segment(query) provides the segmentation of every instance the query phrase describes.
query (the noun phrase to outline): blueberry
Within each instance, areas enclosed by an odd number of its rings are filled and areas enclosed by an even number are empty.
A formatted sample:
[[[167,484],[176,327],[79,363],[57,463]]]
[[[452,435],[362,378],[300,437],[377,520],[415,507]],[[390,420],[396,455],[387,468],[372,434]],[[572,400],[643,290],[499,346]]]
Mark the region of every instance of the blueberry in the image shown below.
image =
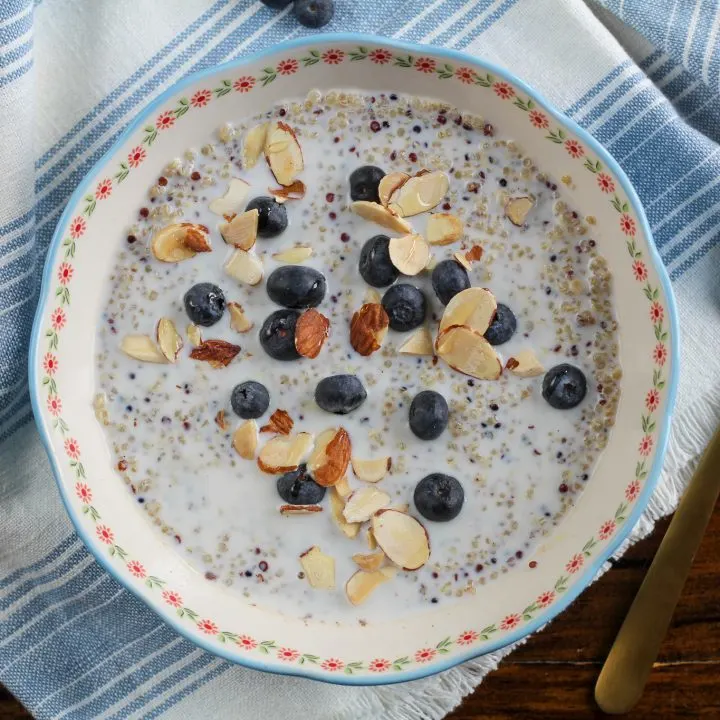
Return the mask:
[[[374,287],[386,287],[390,285],[397,279],[399,272],[391,262],[389,252],[389,237],[384,235],[376,235],[368,240],[364,245],[360,253],[359,268],[360,276],[370,285]]]
[[[412,401],[409,412],[409,424],[412,431],[417,437],[423,440],[433,440],[439,437],[448,425],[448,406],[444,397],[437,392],[428,389],[417,394]]]
[[[393,286],[386,291],[382,298],[382,304],[389,317],[389,325],[394,330],[403,332],[411,330],[421,325],[425,318],[427,305],[425,296],[419,289],[411,285],[402,283]]]
[[[317,384],[315,392],[315,401],[320,408],[328,412],[343,415],[355,410],[365,401],[367,394],[362,382],[354,375],[343,374],[326,377]]]
[[[187,314],[191,321],[195,324],[208,327],[213,325],[221,319],[225,308],[225,298],[221,288],[211,283],[198,283],[190,288],[184,295],[184,303]]]
[[[298,359],[300,356],[295,347],[295,328],[300,312],[296,310],[283,309],[271,313],[264,322],[259,333],[260,344],[268,355],[276,360],[287,361]]]
[[[268,7],[276,10],[280,10],[284,8],[294,0],[261,0],[262,3]]]
[[[498,303],[495,317],[486,332],[484,336],[491,345],[495,346],[500,345],[508,341],[516,331],[517,325],[516,317],[510,308],[502,303]]]
[[[297,20],[301,25],[310,28],[319,28],[328,24],[331,20],[334,14],[334,0],[295,0],[294,9],[294,13]]]
[[[585,397],[587,390],[587,382],[584,374],[578,367],[564,363],[553,367],[546,373],[543,379],[542,393],[544,398],[555,409],[570,409],[576,407]]]
[[[284,204],[277,203],[274,198],[264,196],[260,196],[251,200],[246,207],[246,211],[254,209],[258,209],[258,224],[257,231],[258,237],[265,238],[271,238],[275,237],[284,231],[288,225],[287,210]]]
[[[270,398],[269,393],[266,387],[260,383],[255,381],[246,381],[235,386],[232,392],[231,399],[231,405],[235,414],[244,419],[256,419],[263,415],[269,407]]]
[[[428,520],[440,522],[444,522],[454,519],[461,511],[464,501],[464,491],[462,486],[456,478],[442,473],[432,473],[423,478],[416,486],[414,493],[414,503],[419,513]]]
[[[460,292],[470,287],[470,281],[466,270],[458,263],[454,260],[448,259],[438,263],[433,270],[431,277],[433,289],[441,303],[447,305],[452,298]]]
[[[318,504],[323,498],[326,492],[326,488],[317,484],[308,472],[305,464],[301,464],[296,470],[287,473],[281,476],[277,480],[277,490],[279,495],[286,503],[294,505],[309,505]]]
[[[351,200],[356,201],[361,201],[380,202],[378,190],[381,179],[385,176],[385,172],[379,167],[367,165],[356,169],[351,174],[349,179]]]
[[[267,280],[266,287],[268,295],[272,301],[287,308],[300,309],[314,307],[320,304],[324,297],[326,290],[326,280],[322,273],[312,268],[299,265],[287,265],[278,268],[271,273]]]

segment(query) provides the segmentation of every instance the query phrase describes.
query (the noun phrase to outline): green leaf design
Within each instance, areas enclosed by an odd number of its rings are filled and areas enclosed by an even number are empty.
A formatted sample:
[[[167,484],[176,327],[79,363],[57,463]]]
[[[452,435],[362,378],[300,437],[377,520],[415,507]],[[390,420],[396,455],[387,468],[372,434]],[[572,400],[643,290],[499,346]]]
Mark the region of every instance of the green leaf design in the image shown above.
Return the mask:
[[[167,582],[155,576],[148,576],[145,583],[151,590],[158,587],[163,587]]]
[[[533,108],[532,102],[529,98],[527,101],[523,101],[520,97],[517,97],[513,103],[517,107],[526,112]]]
[[[237,634],[227,631],[221,631],[218,635],[218,640],[222,643],[226,643],[227,641],[236,642],[240,638]]]
[[[302,664],[307,661],[312,664],[317,664],[319,660],[319,656],[310,654],[303,654],[300,658],[299,663]]]
[[[96,207],[96,200],[93,198],[85,208],[83,212],[86,216],[91,216],[94,211]]]
[[[491,624],[481,630],[481,635],[485,636],[489,636],[497,631],[496,625],[495,624]],[[484,638],[487,639],[487,637]]]
[[[567,583],[569,579],[568,576],[561,576],[556,582],[554,588],[558,593],[562,593],[566,591],[567,587]]]
[[[271,68],[264,68],[264,73],[260,78],[263,88],[275,80],[278,74]]]
[[[318,63],[320,58],[316,57],[303,57],[302,60],[304,66],[307,67],[311,66]]]
[[[410,659],[406,656],[404,656],[395,660],[392,664],[394,670],[398,671],[402,670],[404,666],[410,664]]]
[[[475,84],[479,85],[486,88],[491,87],[493,81],[493,77],[489,74],[482,76],[475,74],[476,79],[475,80]]]
[[[594,163],[588,158],[584,162],[584,167],[594,174],[595,174],[601,171],[603,167],[599,160]]]
[[[157,136],[157,129],[152,126],[149,126],[145,128],[147,135],[143,138],[142,143],[151,146],[155,140]]]
[[[582,551],[585,555],[589,557],[592,553],[590,551],[594,548],[597,543],[594,537],[591,537],[589,541],[583,546]]]
[[[270,649],[274,649],[277,648],[277,644],[271,640],[266,640],[268,641],[263,641],[258,645],[258,649],[264,654],[268,654]]]
[[[546,138],[557,144],[562,144],[564,137],[565,137],[563,131],[559,129],[557,132],[553,131],[550,131]]]
[[[644,479],[648,473],[645,471],[645,460],[637,463],[636,467],[635,474],[636,479]]]
[[[127,553],[124,549],[118,545],[114,545],[115,552],[120,559],[125,561],[127,557]]]
[[[344,673],[350,675],[354,673],[354,671],[363,669],[363,662],[356,661],[347,664],[344,669]]]
[[[622,212],[622,205],[620,200],[618,196],[616,194],[611,201],[611,204],[616,211],[618,212]]]
[[[437,68],[436,71],[440,79],[448,79],[454,77],[454,67],[446,63],[441,67]]]
[[[217,98],[222,97],[230,93],[232,86],[231,80],[225,79],[221,81],[220,87],[214,89],[213,93],[214,92]]]
[[[410,55],[406,57],[399,56],[395,58],[394,65],[400,67],[409,68],[413,66],[414,62],[414,58]]]
[[[618,507],[616,511],[614,516],[615,520],[619,523],[625,521],[625,512],[627,511],[628,505],[627,503],[623,502]]]
[[[194,611],[186,607],[184,609],[183,607],[184,615],[188,617],[191,621],[196,622],[198,621],[198,614]]]
[[[88,513],[93,521],[97,523],[97,522],[100,518],[100,515],[98,511],[92,506],[87,506],[89,509]]]
[[[628,212],[629,210],[629,206],[627,202],[624,202],[622,205],[622,211],[624,212]]]
[[[656,287],[653,291],[652,299],[655,300],[657,300],[659,296],[659,288]]]
[[[447,637],[442,640],[436,645],[436,648],[440,654],[445,654],[449,653],[453,643],[450,638],[451,637]]]

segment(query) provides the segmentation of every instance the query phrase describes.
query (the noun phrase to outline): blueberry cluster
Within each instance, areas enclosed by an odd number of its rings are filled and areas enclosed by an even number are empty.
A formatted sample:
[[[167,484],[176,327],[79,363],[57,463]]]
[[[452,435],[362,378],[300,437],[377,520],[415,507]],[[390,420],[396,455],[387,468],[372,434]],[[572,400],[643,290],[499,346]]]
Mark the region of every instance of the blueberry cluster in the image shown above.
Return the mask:
[[[295,17],[300,24],[306,27],[315,29],[325,26],[331,21],[334,14],[334,0],[260,0],[267,6],[276,10],[280,10],[292,4]]]

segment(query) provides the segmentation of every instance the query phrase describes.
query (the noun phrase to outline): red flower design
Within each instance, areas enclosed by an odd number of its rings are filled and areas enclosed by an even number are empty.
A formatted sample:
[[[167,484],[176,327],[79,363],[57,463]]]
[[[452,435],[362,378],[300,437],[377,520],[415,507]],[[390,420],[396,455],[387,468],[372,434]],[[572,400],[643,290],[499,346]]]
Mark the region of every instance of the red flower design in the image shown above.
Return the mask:
[[[288,59],[279,62],[277,68],[277,72],[282,75],[290,75],[295,73],[298,69],[299,65],[297,60],[293,59]]]
[[[648,272],[646,267],[644,263],[639,260],[633,261],[632,269],[636,280],[641,281],[646,280],[648,276]]]
[[[207,89],[198,90],[190,99],[190,104],[194,107],[198,108],[205,107],[209,103],[212,98],[212,92]]]
[[[433,59],[425,57],[419,57],[415,63],[415,68],[420,72],[427,73],[431,73],[435,71],[436,65],[435,61]]]
[[[416,652],[414,657],[416,662],[421,663],[430,662],[436,654],[436,650],[432,648],[425,648]]]
[[[470,84],[474,82],[474,74],[473,70],[467,67],[460,67],[455,71],[455,75],[461,82],[466,84]]]
[[[80,457],[80,448],[78,442],[73,438],[69,438],[65,441],[64,446],[66,453],[71,459],[76,460]]]
[[[156,120],[156,128],[159,130],[164,130],[173,127],[175,120],[175,116],[173,111],[166,111],[161,113]]]
[[[391,61],[392,57],[392,53],[388,50],[379,48],[370,52],[368,56],[372,62],[378,64],[382,65],[386,64]]]
[[[62,402],[60,398],[56,395],[49,395],[47,403],[48,410],[53,416],[57,417],[62,411]]]
[[[610,176],[605,173],[600,172],[597,176],[597,181],[598,185],[602,192],[607,193],[615,192],[615,185]]]
[[[386,659],[376,658],[371,661],[368,666],[368,670],[372,672],[384,672],[388,670],[391,666],[391,662]]]
[[[180,594],[173,590],[166,590],[162,592],[162,597],[165,602],[169,605],[173,607],[178,608],[183,605],[183,600]]]
[[[89,504],[92,500],[92,492],[87,484],[78,482],[75,487],[77,497],[85,504]]]
[[[51,324],[53,328],[57,331],[61,330],[64,326],[66,322],[66,316],[64,311],[60,307],[51,313]]]
[[[536,603],[540,608],[544,608],[553,603],[556,595],[555,591],[546,591],[541,593],[536,600]]]
[[[584,155],[585,153],[583,146],[576,140],[572,139],[567,139],[564,144],[565,148],[572,158],[578,158]]]
[[[537,128],[543,129],[547,129],[549,126],[549,122],[547,116],[543,113],[539,111],[535,110],[530,110],[528,116],[531,124]]]
[[[250,76],[242,76],[237,79],[233,84],[233,88],[237,91],[243,93],[249,92],[255,85],[256,81],[254,77]]]
[[[112,179],[106,178],[100,182],[97,186],[95,193],[96,199],[101,200],[107,199],[111,195],[112,191]]]
[[[620,220],[620,226],[623,233],[629,236],[634,236],[636,233],[636,224],[634,220],[626,213],[622,213]]]
[[[213,635],[217,634],[218,630],[218,626],[212,621],[208,619],[203,619],[198,622],[197,626],[204,634],[209,635]]]
[[[617,526],[614,520],[608,520],[602,524],[598,532],[599,540],[605,540],[609,538],[615,531]]]
[[[322,58],[325,63],[334,65],[341,63],[345,56],[345,54],[343,51],[336,49],[330,49],[322,54]]]
[[[660,366],[664,365],[666,361],[668,356],[666,346],[661,343],[657,343],[653,351],[653,359],[656,364]]]
[[[74,270],[70,264],[62,262],[58,269],[58,279],[61,285],[67,285],[73,276]]]
[[[132,560],[127,563],[127,568],[132,575],[136,577],[141,579],[146,577],[146,571],[144,567],[141,563],[136,560]]]
[[[55,355],[51,353],[46,353],[43,360],[43,367],[46,373],[51,376],[54,375],[57,370],[58,366],[58,361]]]
[[[338,659],[333,658],[329,658],[321,664],[321,668],[327,671],[334,672],[340,670],[344,667],[344,662]]]
[[[257,647],[257,641],[251,637],[247,635],[242,635],[237,639],[237,644],[242,648],[249,651]]]
[[[86,227],[86,222],[81,216],[77,216],[71,221],[69,230],[70,234],[73,239],[77,239],[83,235],[85,231]]]
[[[132,149],[128,155],[128,163],[130,167],[135,168],[139,166],[143,162],[146,157],[146,152],[141,146],[137,146]]]
[[[471,644],[476,641],[478,637],[478,633],[472,630],[465,630],[457,639],[457,645],[467,645]]]
[[[635,500],[638,496],[640,491],[640,484],[638,480],[634,480],[629,483],[626,489],[625,494],[626,499],[631,502]]]
[[[277,651],[277,656],[281,661],[290,662],[294,662],[299,657],[300,653],[296,650],[286,647],[282,647]]]
[[[659,405],[660,401],[660,394],[658,390],[653,388],[654,389],[649,390],[646,396],[646,406],[649,412],[654,412]]]
[[[503,81],[500,81],[493,84],[493,89],[497,96],[505,100],[510,98],[515,95],[515,91],[508,83]]]
[[[651,453],[654,441],[650,435],[645,435],[641,440],[639,445],[638,452],[643,456],[647,456]]]
[[[501,622],[500,625],[500,630],[510,630],[516,627],[520,624],[521,620],[521,615],[516,613],[507,615]]]
[[[656,322],[662,321],[664,317],[664,308],[656,301],[652,303],[650,310],[650,315],[651,321]]]
[[[575,554],[566,565],[566,569],[569,573],[573,574],[577,572],[583,566],[584,562],[584,556],[581,554]]]
[[[107,526],[103,525],[98,525],[96,528],[96,533],[101,542],[109,545],[113,543],[114,539],[114,534]]]

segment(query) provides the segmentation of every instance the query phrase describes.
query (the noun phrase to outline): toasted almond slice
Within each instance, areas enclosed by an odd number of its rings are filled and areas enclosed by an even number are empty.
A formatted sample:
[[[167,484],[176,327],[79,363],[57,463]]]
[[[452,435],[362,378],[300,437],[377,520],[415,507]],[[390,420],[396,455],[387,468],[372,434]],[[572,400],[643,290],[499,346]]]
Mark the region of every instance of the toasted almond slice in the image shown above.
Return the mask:
[[[433,342],[430,332],[426,327],[422,327],[413,333],[398,350],[399,353],[417,356],[426,356],[434,354]]]
[[[453,325],[466,325],[481,334],[485,333],[495,317],[497,305],[494,295],[488,289],[472,287],[464,290],[454,296],[447,305],[441,319],[439,330],[441,331]]]
[[[255,126],[248,131],[244,140],[242,154],[242,161],[243,167],[248,169],[254,167],[263,151],[267,134],[269,123],[266,122]]]
[[[370,550],[374,550],[378,547],[373,532],[372,527],[368,527],[366,531],[366,541],[367,545]]]
[[[313,252],[312,248],[307,246],[296,246],[272,254],[273,259],[279,262],[290,264],[298,264],[309,258]]]
[[[295,346],[297,351],[301,356],[313,359],[318,356],[329,334],[329,319],[314,309],[308,309],[300,315],[296,322],[295,339]]]
[[[389,253],[392,264],[402,273],[409,276],[414,276],[421,272],[426,266],[429,260],[430,254],[429,246],[421,235],[417,234],[409,234],[398,238],[391,238],[389,241]]]
[[[453,259],[464,268],[469,271],[473,268],[471,263],[462,252],[454,252],[453,255]]]
[[[369,288],[365,291],[363,303],[366,304],[381,304],[381,296],[379,292],[374,288]]]
[[[186,239],[189,229],[194,228],[197,232],[202,233],[201,226],[197,226],[190,223],[175,223],[158,230],[154,235],[151,244],[151,249],[154,256],[162,262],[175,263],[194,257],[197,252],[186,243]]]
[[[505,366],[508,371],[517,376],[525,378],[535,377],[541,375],[546,371],[537,358],[532,350],[526,349],[519,352],[508,359]]]
[[[208,340],[203,342],[191,351],[190,356],[192,359],[209,362],[215,368],[227,367],[230,363],[241,350],[240,346],[235,345],[226,341],[217,339],[219,340]]]
[[[346,430],[341,427],[323,432],[317,439],[314,450],[309,459],[307,465],[315,480],[318,484],[326,487],[334,485],[345,475],[349,464],[351,453],[351,445],[349,436]]]
[[[282,203],[288,200],[295,200],[302,199],[306,193],[306,185],[300,180],[296,180],[286,187],[276,188],[268,188],[268,192],[277,202]]]
[[[240,456],[245,459],[254,459],[258,441],[258,428],[255,419],[250,419],[239,426],[234,433],[232,443],[233,447]]]
[[[426,234],[427,242],[431,245],[441,246],[450,244],[460,239],[463,234],[463,223],[458,217],[449,213],[434,213],[429,216],[426,229]]]
[[[260,428],[260,433],[269,432],[285,435],[289,435],[293,427],[294,422],[290,416],[285,410],[277,409],[272,414],[269,419],[269,423]]]
[[[275,178],[280,185],[291,186],[298,175],[304,168],[302,151],[295,132],[287,123],[280,121],[272,121],[268,127],[264,150],[266,160]]]
[[[318,505],[298,505],[286,504],[288,505],[283,505],[279,508],[279,512],[283,515],[307,515],[322,512],[322,507]]]
[[[171,319],[164,317],[158,322],[156,332],[157,342],[163,354],[169,362],[174,363],[179,353],[183,346],[183,342],[182,338],[178,332],[175,325]]]
[[[232,178],[229,182],[228,186],[224,195],[210,202],[209,207],[210,211],[220,216],[230,215],[239,212],[244,205],[250,188],[250,185],[244,180],[236,178]]]
[[[482,246],[475,244],[468,250],[465,254],[466,259],[470,262],[478,262],[482,257],[484,252]]]
[[[403,172],[393,172],[384,176],[380,181],[378,191],[380,202],[386,208],[390,200],[391,195],[410,179],[410,175]]]
[[[348,481],[347,476],[343,476],[334,486],[337,492],[344,500],[348,498],[352,491]]]
[[[511,198],[506,202],[504,209],[505,215],[515,226],[521,227],[524,225],[527,215],[534,206],[534,202],[528,197],[523,196],[519,197]]]
[[[210,242],[206,226],[187,224],[182,225],[190,225],[186,229],[183,241],[185,247],[197,253],[211,252],[212,248]]]
[[[369,554],[359,553],[352,555],[352,560],[357,564],[360,569],[371,572],[379,569],[382,565],[385,559],[385,554],[381,551],[371,553]]]
[[[224,267],[227,274],[242,283],[252,286],[256,285],[263,279],[263,266],[260,258],[256,255],[241,249],[236,249]]]
[[[233,330],[240,333],[246,333],[254,327],[254,324],[246,315],[241,305],[235,302],[228,302],[227,306],[228,308],[230,319],[230,325]]]
[[[257,460],[258,467],[264,472],[271,474],[281,474],[295,470],[304,459],[312,446],[312,434],[302,432],[292,436],[278,435],[269,440],[261,450]]]
[[[351,210],[361,217],[376,224],[393,231],[405,234],[412,233],[412,226],[395,212],[377,203],[366,201],[356,201],[351,204]]]
[[[356,606],[362,604],[373,591],[382,584],[390,579],[387,574],[378,570],[371,572],[367,572],[363,570],[358,570],[348,581],[346,585],[346,594],[352,605]]]
[[[225,409],[219,410],[214,419],[217,426],[223,431],[227,430],[228,426],[227,421],[225,417]]]
[[[343,512],[346,522],[364,522],[368,520],[379,510],[385,507],[389,504],[391,498],[388,494],[372,486],[366,486],[354,491],[347,499]]]
[[[500,359],[492,346],[480,333],[466,326],[452,326],[440,332],[436,344],[437,355],[454,369],[478,379],[495,380],[499,378],[502,372],[502,365]]]
[[[121,342],[120,349],[127,355],[137,360],[154,363],[167,363],[168,361],[166,357],[149,336],[145,335],[127,335]]]
[[[343,513],[345,502],[337,491],[337,486],[330,489],[330,508],[332,516],[336,524],[346,537],[353,540],[358,534],[361,527],[361,523],[348,523],[345,519]]]
[[[393,563],[406,570],[417,570],[426,563],[430,555],[429,537],[425,528],[419,521],[411,516],[396,510],[381,510],[372,517],[372,528],[378,546]]]
[[[350,327],[350,341],[352,346],[360,355],[368,356],[380,348],[389,328],[389,318],[382,304],[366,303],[352,316]]]
[[[299,560],[309,584],[314,588],[319,589],[331,589],[335,587],[335,562],[333,558],[325,554],[316,546],[312,546],[300,556]]]
[[[404,513],[408,513],[409,509],[409,504],[407,503],[403,503],[401,504],[393,505],[388,507],[387,509],[391,509],[400,512]]]
[[[388,456],[368,460],[364,460],[356,458],[351,459],[352,468],[356,476],[361,480],[367,482],[376,483],[380,481],[385,477],[391,466],[391,458]]]
[[[257,237],[257,232],[259,215],[259,211],[255,208],[234,216],[231,221],[220,225],[219,230],[226,244],[234,246],[243,250],[250,250],[255,244]]]
[[[187,326],[186,333],[189,341],[192,346],[196,347],[203,343],[201,332],[198,326],[192,323]]]
[[[441,171],[434,171],[415,176],[400,186],[392,195],[389,200],[388,209],[395,211],[400,217],[410,217],[431,210],[442,201],[449,189],[449,181],[447,175]]]

